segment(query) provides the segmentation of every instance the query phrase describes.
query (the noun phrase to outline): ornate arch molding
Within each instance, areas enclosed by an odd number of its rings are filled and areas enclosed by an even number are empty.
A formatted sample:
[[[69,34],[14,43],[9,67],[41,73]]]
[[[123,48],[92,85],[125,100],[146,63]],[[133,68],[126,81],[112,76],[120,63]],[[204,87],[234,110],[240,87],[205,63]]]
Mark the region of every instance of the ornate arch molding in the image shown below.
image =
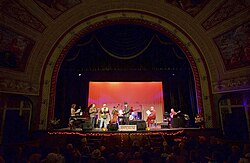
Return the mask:
[[[72,45],[83,35],[102,27],[113,24],[122,23],[139,24],[157,30],[162,33],[169,37],[175,42],[179,45],[186,55],[189,61],[192,68],[195,83],[197,103],[198,113],[204,116],[206,125],[209,128],[213,127],[211,103],[212,103],[211,94],[211,90],[209,82],[210,81],[207,67],[204,59],[199,49],[193,40],[181,29],[173,23],[163,18],[153,14],[145,12],[139,11],[126,11],[112,11],[92,16],[83,20],[79,22],[73,26],[60,37],[48,56],[44,67],[42,76],[41,101],[40,120],[39,125],[39,129],[43,130],[47,129],[47,124],[49,120],[53,119],[54,115],[54,110],[56,90],[56,81],[60,66],[65,56]]]

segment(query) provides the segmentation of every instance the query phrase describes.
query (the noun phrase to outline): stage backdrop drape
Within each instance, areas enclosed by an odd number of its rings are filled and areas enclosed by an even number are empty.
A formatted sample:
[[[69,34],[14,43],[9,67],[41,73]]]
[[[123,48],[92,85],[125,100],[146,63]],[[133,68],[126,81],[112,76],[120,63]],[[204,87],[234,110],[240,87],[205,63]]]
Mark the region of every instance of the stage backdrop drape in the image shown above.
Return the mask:
[[[124,108],[124,102],[126,102],[130,105],[128,106],[133,108],[137,112],[142,112],[142,119],[146,120],[147,116],[146,111],[149,110],[151,106],[154,106],[157,112],[157,117],[156,119],[158,123],[163,122],[163,114],[164,108],[163,99],[162,82],[89,82],[89,89],[88,106],[92,103],[96,104],[98,108],[101,108],[103,103],[106,103],[111,112],[115,105],[119,110]]]

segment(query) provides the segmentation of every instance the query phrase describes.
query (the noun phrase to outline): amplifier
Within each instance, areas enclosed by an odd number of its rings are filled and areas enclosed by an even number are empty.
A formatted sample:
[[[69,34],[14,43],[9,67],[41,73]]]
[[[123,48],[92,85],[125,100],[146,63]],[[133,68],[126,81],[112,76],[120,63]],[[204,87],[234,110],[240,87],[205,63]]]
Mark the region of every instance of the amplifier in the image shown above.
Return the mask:
[[[118,124],[117,123],[115,124],[108,124],[107,128],[108,128],[109,131],[117,131],[118,129]]]
[[[174,128],[186,127],[185,126],[185,122],[183,118],[173,118],[172,121],[171,127]]]
[[[168,122],[164,122],[162,123],[161,124],[161,129],[164,129],[169,128],[169,123]]]
[[[81,124],[82,131],[83,130],[92,130],[92,125],[89,121],[85,121],[85,122]]]
[[[137,126],[137,130],[145,130],[146,128],[146,121],[142,120],[137,120],[133,121],[129,121],[129,125],[136,125]]]

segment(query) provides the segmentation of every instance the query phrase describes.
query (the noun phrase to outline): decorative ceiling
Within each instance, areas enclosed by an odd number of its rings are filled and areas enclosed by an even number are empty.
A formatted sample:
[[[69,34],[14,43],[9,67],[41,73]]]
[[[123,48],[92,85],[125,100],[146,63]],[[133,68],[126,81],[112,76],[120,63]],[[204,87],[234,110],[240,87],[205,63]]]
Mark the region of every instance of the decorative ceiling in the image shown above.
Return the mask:
[[[211,79],[211,85],[213,93],[234,90],[240,87],[245,90],[250,88],[249,70],[250,60],[250,22],[250,14],[249,10],[250,2],[246,0],[161,0],[157,2],[149,0],[139,0],[136,2],[129,2],[121,0],[114,1],[80,0],[56,0],[52,1],[46,0],[31,0],[27,1],[13,0],[2,0],[0,5],[1,9],[0,36],[0,72],[4,72],[0,74],[0,91],[30,94],[39,94],[40,81],[43,76],[43,70],[46,66],[47,58],[59,38],[63,36],[68,29],[84,19],[103,12],[115,10],[132,10],[145,11],[159,15],[178,26],[186,32],[197,45],[201,51],[208,69],[209,75]],[[21,84],[18,88],[16,83]]]

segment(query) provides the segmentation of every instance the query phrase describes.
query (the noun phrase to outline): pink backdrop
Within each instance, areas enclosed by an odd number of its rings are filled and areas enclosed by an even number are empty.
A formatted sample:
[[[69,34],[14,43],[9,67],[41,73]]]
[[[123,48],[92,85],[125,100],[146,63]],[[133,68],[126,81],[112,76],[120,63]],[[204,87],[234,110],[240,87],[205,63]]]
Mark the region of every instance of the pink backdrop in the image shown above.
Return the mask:
[[[138,111],[138,112],[142,112],[142,116],[145,121],[147,118],[146,111],[151,108],[149,106],[154,106],[157,112],[157,122],[162,122],[163,118],[163,101],[162,82],[89,82],[89,93],[88,104],[95,103],[97,106],[97,108],[101,108],[103,103],[106,103],[112,112],[113,107],[117,105],[118,109],[123,109],[124,102],[128,102],[129,106]]]

